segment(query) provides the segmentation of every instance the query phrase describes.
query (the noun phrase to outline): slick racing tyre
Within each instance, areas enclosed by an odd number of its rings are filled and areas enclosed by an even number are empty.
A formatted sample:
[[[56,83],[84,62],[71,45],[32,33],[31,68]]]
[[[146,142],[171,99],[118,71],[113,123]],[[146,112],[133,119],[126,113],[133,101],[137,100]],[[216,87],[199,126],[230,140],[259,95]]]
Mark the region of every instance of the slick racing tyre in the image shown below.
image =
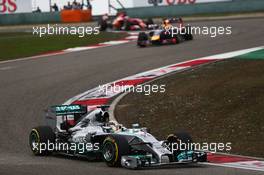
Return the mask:
[[[188,34],[184,35],[184,37],[186,41],[191,40],[193,40],[193,35],[191,34]]]
[[[173,41],[173,44],[178,44],[183,42],[184,40],[182,36],[180,35],[177,35],[173,36],[173,39],[177,42],[174,43]]]
[[[153,19],[151,18],[149,18],[145,21],[146,25],[153,25],[154,23]]]
[[[140,32],[138,36],[137,46],[138,45],[140,47],[146,47],[147,45],[148,39],[148,35],[144,32]]]
[[[103,159],[109,167],[116,167],[121,166],[121,157],[127,155],[129,155],[130,151],[130,148],[128,142],[125,138],[126,137],[115,135],[114,135],[106,137],[103,143],[103,147],[102,152]]]
[[[191,40],[193,40],[193,36],[191,32],[191,26],[187,26],[187,28],[186,26],[184,30],[183,28],[183,30],[185,34],[183,36],[186,41]]]
[[[108,27],[108,24],[106,20],[101,20],[98,22],[99,30],[102,31],[106,31]]]
[[[131,29],[132,24],[128,21],[125,21],[124,24],[124,30],[126,31],[130,31]]]
[[[188,148],[185,149],[187,150],[180,149],[181,143],[187,144],[191,144],[192,143],[192,139],[190,135],[186,132],[179,132],[175,134],[172,134],[168,135],[165,141],[166,147],[172,152],[174,156],[174,160],[172,161],[177,161],[177,157],[180,153],[184,151],[188,151]]]
[[[145,22],[146,25],[148,30],[156,29],[154,28],[157,27],[157,25],[155,25],[152,18],[148,18]]]
[[[38,126],[40,127],[33,128],[30,133],[29,137],[29,141],[30,147],[34,155],[38,155],[42,156],[47,155],[52,152],[48,150],[48,143],[53,144],[55,143],[55,135],[52,129],[48,126]]]
[[[186,143],[186,144],[188,143],[192,143],[192,138],[189,133],[182,131],[183,132],[178,132],[174,135],[180,140],[181,140],[182,143]]]

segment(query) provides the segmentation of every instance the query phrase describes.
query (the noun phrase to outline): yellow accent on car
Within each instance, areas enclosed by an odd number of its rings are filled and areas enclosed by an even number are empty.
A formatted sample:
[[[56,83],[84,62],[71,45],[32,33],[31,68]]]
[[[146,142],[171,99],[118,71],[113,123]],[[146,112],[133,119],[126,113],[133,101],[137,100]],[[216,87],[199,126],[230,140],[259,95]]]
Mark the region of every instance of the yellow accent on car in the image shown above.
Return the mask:
[[[118,150],[118,146],[115,140],[111,137],[107,137],[104,142],[107,141],[108,141],[112,142],[115,146],[116,151],[115,154],[115,159],[113,163],[112,161],[112,165],[114,165],[118,160],[118,153],[119,155]]]
[[[150,38],[152,39],[150,40],[155,41],[160,39],[160,36],[159,35],[155,35]]]
[[[40,137],[38,131],[36,129],[32,129],[32,132],[35,132],[37,134],[38,142],[40,142]]]
[[[119,155],[118,150],[118,146],[116,142],[114,143],[115,145],[116,151],[115,158],[115,162],[119,161],[118,160],[118,153]]]

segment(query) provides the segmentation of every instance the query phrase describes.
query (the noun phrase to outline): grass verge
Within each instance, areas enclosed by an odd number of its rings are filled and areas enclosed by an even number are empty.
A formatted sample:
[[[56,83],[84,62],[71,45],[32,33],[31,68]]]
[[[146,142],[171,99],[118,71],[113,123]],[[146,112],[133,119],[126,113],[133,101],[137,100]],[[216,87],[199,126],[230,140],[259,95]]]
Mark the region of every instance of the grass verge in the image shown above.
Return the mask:
[[[112,33],[102,32],[98,35],[92,35],[86,36],[82,38],[76,35],[58,35],[46,36],[40,37],[31,33],[19,32],[21,33],[0,33],[0,46],[1,50],[0,55],[0,61],[25,57],[32,56],[53,51],[65,49],[73,47],[84,46],[95,44],[106,41],[114,40],[123,38],[127,35],[123,33]]]
[[[264,142],[264,72],[264,59],[245,59],[245,54],[242,59],[231,59],[226,61],[215,63],[199,68],[176,74],[170,76],[152,83],[153,84],[166,84],[166,93],[153,93],[148,96],[138,93],[131,93],[124,97],[117,106],[115,113],[117,120],[127,126],[129,126],[133,123],[139,123],[151,129],[152,133],[159,138],[163,138],[170,133],[174,133],[179,130],[186,130],[192,135],[195,142],[201,143],[205,142],[210,143],[223,143],[232,142],[232,148],[231,153],[253,156],[264,157],[264,152],[263,148]]]

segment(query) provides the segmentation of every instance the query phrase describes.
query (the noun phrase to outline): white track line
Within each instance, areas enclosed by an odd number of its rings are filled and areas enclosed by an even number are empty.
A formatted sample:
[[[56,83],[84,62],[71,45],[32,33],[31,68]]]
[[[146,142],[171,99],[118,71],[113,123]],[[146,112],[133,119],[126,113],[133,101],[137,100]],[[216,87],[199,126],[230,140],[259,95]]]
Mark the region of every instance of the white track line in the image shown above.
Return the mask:
[[[200,163],[198,164],[202,164],[214,166],[226,167],[231,168],[241,169],[250,170],[259,171],[263,171],[264,173],[264,168],[259,168],[247,166],[242,166],[236,163],[240,163],[241,162],[233,163],[218,163],[220,164],[215,163],[203,162],[204,163]],[[248,161],[251,162],[253,161]]]
[[[199,59],[218,59],[225,58],[225,59],[234,57],[245,54],[251,52],[253,52],[259,50],[264,49],[264,46],[259,46],[261,47],[258,47],[247,49],[230,52],[224,53],[223,54],[219,54],[211,56],[203,57]]]

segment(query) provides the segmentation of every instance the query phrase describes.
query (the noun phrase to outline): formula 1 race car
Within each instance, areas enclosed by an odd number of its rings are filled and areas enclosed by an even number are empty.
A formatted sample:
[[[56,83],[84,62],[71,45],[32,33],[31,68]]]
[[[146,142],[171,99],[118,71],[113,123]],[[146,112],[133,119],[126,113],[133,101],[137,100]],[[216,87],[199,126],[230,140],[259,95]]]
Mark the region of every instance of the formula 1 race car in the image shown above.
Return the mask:
[[[138,36],[137,45],[140,47],[145,47],[150,45],[154,45],[173,44],[178,44],[184,41],[193,40],[193,36],[191,32],[191,27],[189,26],[184,27],[183,22],[181,18],[176,19],[174,18],[172,19],[167,19],[163,21],[163,24],[160,29],[158,29],[148,32],[140,32]]]
[[[33,128],[29,136],[29,141],[30,147],[35,155],[61,154],[80,157],[85,157],[89,159],[104,160],[109,167],[116,167],[120,166],[131,169],[135,169],[139,168],[166,165],[193,163],[204,161],[206,161],[207,157],[206,153],[188,149],[181,150],[173,148],[174,143],[182,142],[183,143],[191,142],[191,137],[186,133],[181,133],[169,135],[165,141],[158,141],[155,137],[148,132],[146,128],[139,128],[139,124],[134,124],[132,128],[128,129],[119,124],[109,121],[109,114],[107,111],[108,106],[101,106],[97,109],[88,113],[86,107],[79,105],[63,105],[59,106],[54,106],[49,109],[47,113],[47,125]]]
[[[152,19],[149,19],[145,21],[139,18],[131,18],[127,16],[125,12],[119,12],[116,17],[113,21],[109,20],[109,19],[108,15],[103,15],[101,19],[99,20],[98,25],[100,29],[100,31],[104,31],[108,29],[117,30],[129,31],[142,30],[149,30],[157,28],[157,25],[155,25]]]

